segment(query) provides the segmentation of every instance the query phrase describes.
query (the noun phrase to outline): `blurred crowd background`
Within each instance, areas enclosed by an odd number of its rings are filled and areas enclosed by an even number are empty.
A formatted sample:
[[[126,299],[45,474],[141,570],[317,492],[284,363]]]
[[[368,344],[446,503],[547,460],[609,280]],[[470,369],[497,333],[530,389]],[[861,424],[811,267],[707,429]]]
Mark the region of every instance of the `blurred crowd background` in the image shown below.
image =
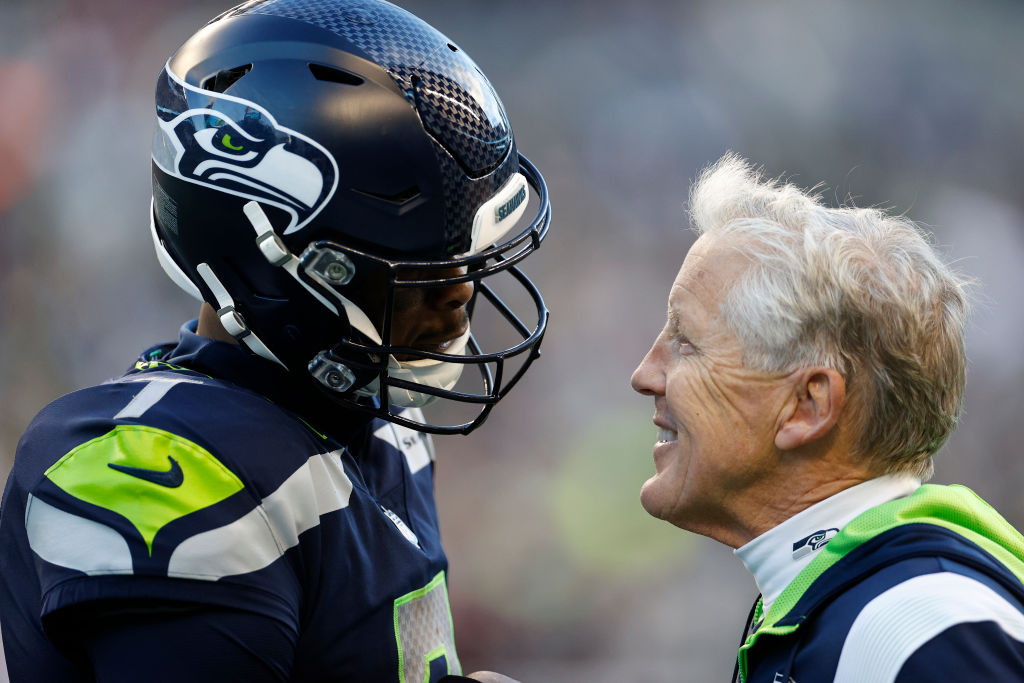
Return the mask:
[[[930,227],[942,252],[980,282],[969,339],[970,375],[962,425],[938,457],[936,482],[964,482],[982,494],[1019,527],[1024,523],[1024,461],[1019,451],[1024,395],[1024,192],[1024,5],[1017,0],[807,0],[547,1],[410,0],[400,4],[432,23],[469,53],[489,76],[507,107],[521,150],[539,166],[550,184],[555,219],[549,239],[525,267],[543,291],[553,315],[543,357],[482,429],[468,437],[439,438],[438,502],[452,567],[450,581],[459,652],[467,669],[491,668],[530,682],[721,681],[730,673],[740,628],[756,588],[730,550],[647,517],[638,504],[639,485],[652,473],[652,401],[631,394],[628,377],[663,323],[667,289],[692,239],[685,211],[688,184],[700,169],[730,149],[806,187],[824,182],[827,202],[887,206]],[[158,268],[148,234],[149,166],[153,85],[165,59],[183,40],[229,4],[207,0],[0,0],[0,477],[5,478],[20,434],[35,413],[56,396],[121,373],[148,344],[172,338],[197,308]]]

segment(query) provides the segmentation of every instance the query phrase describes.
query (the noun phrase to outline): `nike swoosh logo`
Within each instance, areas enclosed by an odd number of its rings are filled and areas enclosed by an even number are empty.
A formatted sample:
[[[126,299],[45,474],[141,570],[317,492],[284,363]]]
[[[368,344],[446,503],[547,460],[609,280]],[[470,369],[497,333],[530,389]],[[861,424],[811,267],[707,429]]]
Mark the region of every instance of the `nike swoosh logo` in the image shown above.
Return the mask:
[[[182,468],[174,458],[169,455],[167,457],[171,465],[169,470],[164,471],[147,469],[108,463],[108,467],[115,470],[157,485],[169,488],[175,488],[183,485],[184,477]]]

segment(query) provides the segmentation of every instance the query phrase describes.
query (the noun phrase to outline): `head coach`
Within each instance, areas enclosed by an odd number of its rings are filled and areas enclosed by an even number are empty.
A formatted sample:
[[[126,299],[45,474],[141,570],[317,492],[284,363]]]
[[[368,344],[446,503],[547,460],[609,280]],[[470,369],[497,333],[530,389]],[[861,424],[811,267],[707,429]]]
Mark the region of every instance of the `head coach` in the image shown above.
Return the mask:
[[[649,514],[732,547],[755,579],[762,596],[755,602],[738,654],[735,679],[755,683],[825,681],[1024,680],[1024,538],[994,510],[966,487],[921,484],[933,474],[932,457],[952,432],[961,410],[967,365],[964,346],[968,283],[939,258],[925,233],[911,221],[874,208],[828,208],[813,194],[763,175],[733,154],[701,173],[690,194],[690,210],[697,237],[671,287],[666,324],[632,377],[633,389],[654,399],[658,440],[653,450],[656,473],[643,486],[640,500]]]

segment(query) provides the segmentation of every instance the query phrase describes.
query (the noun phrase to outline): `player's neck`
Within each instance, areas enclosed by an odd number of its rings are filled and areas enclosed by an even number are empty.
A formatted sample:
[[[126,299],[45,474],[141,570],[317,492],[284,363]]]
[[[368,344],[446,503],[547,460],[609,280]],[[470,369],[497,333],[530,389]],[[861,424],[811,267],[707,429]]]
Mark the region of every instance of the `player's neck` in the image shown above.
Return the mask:
[[[204,302],[201,307],[199,314],[197,328],[197,334],[204,337],[233,344],[239,344],[238,340],[233,337],[228,333],[220,322],[216,312],[210,304]]]

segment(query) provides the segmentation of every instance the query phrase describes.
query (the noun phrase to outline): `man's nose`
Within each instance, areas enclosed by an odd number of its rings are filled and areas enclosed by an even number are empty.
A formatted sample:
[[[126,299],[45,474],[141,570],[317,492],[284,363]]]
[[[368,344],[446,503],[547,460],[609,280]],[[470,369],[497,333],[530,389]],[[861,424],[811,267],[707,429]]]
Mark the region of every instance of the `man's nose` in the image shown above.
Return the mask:
[[[467,281],[427,288],[426,293],[427,304],[435,310],[442,312],[457,311],[464,308],[472,298],[474,291],[474,285],[473,281]],[[464,266],[436,272],[436,277],[453,278],[464,276],[469,272]]]
[[[648,352],[633,373],[631,377],[630,383],[633,390],[643,395],[664,395],[664,374],[657,360],[658,352],[658,347],[656,343]]]
[[[434,307],[442,311],[449,310],[457,310],[465,307],[472,298],[474,291],[474,286],[472,282],[466,282],[439,287],[432,298]]]

